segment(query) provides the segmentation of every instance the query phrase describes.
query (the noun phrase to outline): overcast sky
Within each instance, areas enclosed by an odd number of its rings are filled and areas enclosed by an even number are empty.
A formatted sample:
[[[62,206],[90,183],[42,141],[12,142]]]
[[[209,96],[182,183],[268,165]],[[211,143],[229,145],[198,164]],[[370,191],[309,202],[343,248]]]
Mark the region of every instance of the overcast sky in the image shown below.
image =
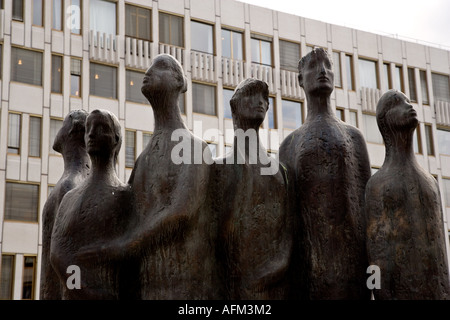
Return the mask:
[[[397,35],[403,39],[414,42],[417,38],[423,44],[433,43],[435,46],[440,45],[446,50],[450,50],[450,0],[444,0],[344,0],[238,0],[240,1],[308,18],[361,30],[385,35],[386,34]]]

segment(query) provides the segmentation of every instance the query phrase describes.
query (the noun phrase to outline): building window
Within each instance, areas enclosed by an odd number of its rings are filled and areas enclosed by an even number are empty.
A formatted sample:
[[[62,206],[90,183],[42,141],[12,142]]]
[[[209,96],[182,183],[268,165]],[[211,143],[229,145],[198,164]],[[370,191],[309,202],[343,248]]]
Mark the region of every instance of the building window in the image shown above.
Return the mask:
[[[12,300],[13,296],[14,271],[15,259],[15,255],[2,255],[1,263],[0,284],[0,300]]]
[[[414,152],[418,154],[422,154],[421,136],[420,131],[420,125],[418,125],[413,135],[413,148]]]
[[[217,157],[217,144],[209,142],[207,142],[207,144],[211,152],[211,154],[213,158]]]
[[[12,20],[21,21],[23,21],[23,0],[13,0],[12,3]]]
[[[377,63],[374,61],[363,59],[359,59],[359,66],[360,86],[362,87],[374,89],[378,89],[377,67]]]
[[[242,33],[225,29],[222,29],[221,35],[222,41],[222,56],[228,58],[235,60],[243,60],[243,37]]]
[[[334,82],[335,86],[340,88],[342,87],[342,83],[341,68],[340,53],[338,52],[333,52],[333,60],[334,78]]]
[[[302,104],[303,103],[289,100],[282,100],[282,106],[283,128],[286,129],[290,129],[294,130],[298,128],[302,125],[303,121],[302,108]]]
[[[344,110],[339,108],[336,108],[336,117],[340,120],[344,122],[345,121]]]
[[[366,140],[369,142],[380,144],[383,144],[383,139],[378,127],[376,119],[376,117],[372,115],[364,114],[363,115],[364,124]]]
[[[252,35],[251,42],[252,58],[252,62],[268,66],[272,66],[272,40],[268,37],[256,35]]]
[[[409,94],[410,92],[409,97],[411,102],[417,102],[417,93],[416,89],[415,72],[414,68],[408,68],[408,76]]]
[[[441,154],[450,155],[450,131],[445,130],[441,129],[437,129],[437,134],[439,153]]]
[[[41,155],[41,122],[42,122],[40,117],[30,116],[29,121],[29,156],[34,157],[40,157]]]
[[[224,114],[224,118],[232,119],[232,113],[231,109],[230,102],[231,99],[234,94],[234,90],[230,89],[225,89],[224,87],[223,92],[223,102]]]
[[[444,189],[443,187],[444,198],[443,196],[443,201],[446,207],[450,207],[450,179],[442,178]]]
[[[20,154],[21,129],[21,114],[11,113],[9,113],[9,117],[8,138],[8,153],[13,154]]]
[[[33,0],[32,8],[33,10],[32,24],[36,26],[42,26],[43,24],[43,4],[42,0]]]
[[[185,114],[186,113],[185,108],[185,94],[180,94],[179,99],[179,109],[182,114]]]
[[[393,89],[403,92],[403,88],[402,73],[402,67],[400,66],[396,66],[395,65],[394,70]]]
[[[450,92],[449,81],[449,77],[448,75],[444,75],[433,73],[432,74],[432,80],[433,92],[435,100],[450,102]]]
[[[126,36],[146,40],[151,41],[151,10],[143,8],[126,4],[125,7],[125,22],[126,20],[125,34]]]
[[[22,49],[21,48],[11,47],[11,81],[15,81],[29,84],[41,86],[42,84],[42,53],[40,52]]]
[[[71,0],[71,33],[76,34],[81,34],[81,1],[79,0]]]
[[[57,134],[62,127],[63,123],[63,120],[57,119],[50,119],[50,123],[49,142],[49,154],[59,154],[58,152],[53,149],[54,142],[57,135]]]
[[[280,68],[286,70],[292,71],[294,72],[298,72],[298,63],[301,57],[300,54],[300,45],[297,43],[281,40],[279,41],[280,49]]]
[[[62,56],[56,55],[52,55],[51,78],[51,92],[56,93],[62,93],[62,76],[63,72],[62,71],[63,69]]]
[[[52,0],[52,28],[56,30],[62,30],[63,23],[62,22],[62,0]]]
[[[345,64],[347,80],[347,89],[350,90],[354,90],[353,79],[353,69],[352,56],[350,55],[345,55]]]
[[[428,105],[429,103],[428,86],[427,82],[427,78],[426,71],[424,70],[419,70],[420,82],[422,97],[422,103]]]
[[[34,291],[36,276],[36,257],[32,256],[25,256],[24,259],[23,273],[22,282],[22,299],[25,300],[33,300],[34,298]]]
[[[433,136],[432,131],[432,126],[430,125],[425,124],[425,136],[427,148],[427,151],[428,155],[433,156],[435,155],[434,148]]]
[[[349,115],[350,119],[349,120],[351,125],[355,126],[353,127],[358,127],[358,120],[357,111],[349,111]]]
[[[114,35],[116,34],[116,3],[111,1],[99,0],[90,0],[90,28],[95,32],[105,33],[107,35],[111,34]]]
[[[90,94],[97,96],[108,98],[117,99],[117,68],[115,67],[94,63],[90,63]]]
[[[126,150],[125,159],[125,163],[126,167],[131,168],[133,167],[135,162],[136,156],[136,131],[126,130],[125,143]]]
[[[146,132],[144,132],[143,135],[143,140],[142,138],[143,145],[142,145],[144,150],[149,143],[152,136],[152,133]]]
[[[70,95],[76,97],[81,97],[81,60],[73,58],[71,58],[71,77],[70,81],[71,89]]]
[[[387,92],[391,86],[389,72],[389,64],[387,63],[383,63],[383,69],[382,67],[383,77],[383,83],[382,88],[383,92]]]
[[[141,90],[144,73],[142,72],[134,71],[130,70],[126,70],[126,100],[128,101],[145,104],[149,104],[148,100],[145,97],[142,93]]]
[[[273,97],[269,97],[269,108],[267,112],[268,121],[269,129],[277,129],[277,115],[276,111],[275,100]]]
[[[209,115],[216,115],[216,109],[215,88],[214,86],[206,85],[198,83],[192,83],[193,108],[193,112],[206,114]]]
[[[210,54],[214,54],[213,28],[213,26],[208,24],[192,21],[191,26],[191,42],[192,50],[206,53]]]
[[[6,182],[5,187],[5,220],[9,220],[33,222],[38,222],[39,189],[39,185],[29,184]]]
[[[184,47],[184,25],[183,18],[179,16],[176,16],[164,13],[159,13],[159,42],[166,44],[180,47]]]

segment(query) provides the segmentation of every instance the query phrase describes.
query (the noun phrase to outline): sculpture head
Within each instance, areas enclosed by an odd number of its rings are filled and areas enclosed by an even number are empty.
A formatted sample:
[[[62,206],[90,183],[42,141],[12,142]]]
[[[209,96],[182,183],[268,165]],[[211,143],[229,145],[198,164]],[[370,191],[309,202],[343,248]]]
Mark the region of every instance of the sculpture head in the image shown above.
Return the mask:
[[[53,149],[59,153],[63,153],[66,145],[73,148],[76,145],[80,145],[84,146],[85,124],[88,112],[84,110],[74,110],[68,113],[64,120],[61,128],[58,132],[54,140]]]
[[[298,66],[299,73],[298,78],[300,86],[304,89],[307,94],[318,95],[330,95],[334,88],[334,76],[332,60],[327,51],[321,48],[314,48],[312,51],[300,59]]]
[[[401,131],[410,131],[412,134],[418,124],[417,114],[406,95],[399,91],[392,89],[383,94],[379,100],[377,105],[376,116],[379,129],[387,145],[394,134]]]
[[[122,141],[121,126],[117,118],[114,114],[107,110],[96,109],[89,114],[86,121],[86,128],[85,139],[87,151],[91,158],[100,157],[104,158],[113,156],[114,161],[114,166],[117,162],[117,159],[121,146]]]
[[[159,98],[163,98],[169,94],[174,94],[178,95],[187,91],[187,81],[184,75],[182,66],[173,56],[166,54],[160,54],[154,58],[151,65],[145,73],[141,90],[143,94],[153,106],[152,102],[154,102]]]
[[[242,81],[235,90],[230,102],[233,120],[235,124],[242,121],[249,121],[254,122],[259,127],[264,120],[269,107],[269,92],[267,83],[263,81],[252,78],[249,78]]]

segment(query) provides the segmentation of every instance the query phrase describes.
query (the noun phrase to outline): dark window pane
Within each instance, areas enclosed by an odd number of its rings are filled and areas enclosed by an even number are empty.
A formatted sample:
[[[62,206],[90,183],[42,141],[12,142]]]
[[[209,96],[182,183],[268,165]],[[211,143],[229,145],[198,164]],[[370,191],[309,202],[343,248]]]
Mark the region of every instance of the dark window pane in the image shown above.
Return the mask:
[[[10,220],[24,221],[33,222],[37,222],[38,214],[38,206],[39,186],[37,185],[6,182],[5,201],[5,219]]]
[[[117,97],[117,68],[109,66],[94,63],[90,63],[90,93],[97,96],[116,99]]]

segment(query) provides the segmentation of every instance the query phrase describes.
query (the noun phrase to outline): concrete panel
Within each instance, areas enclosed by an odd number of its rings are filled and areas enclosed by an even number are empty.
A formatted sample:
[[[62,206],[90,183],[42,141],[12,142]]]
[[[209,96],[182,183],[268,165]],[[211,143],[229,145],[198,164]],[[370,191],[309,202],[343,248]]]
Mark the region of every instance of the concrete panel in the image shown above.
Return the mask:
[[[401,63],[403,62],[402,57],[402,42],[399,40],[387,37],[381,37],[382,46],[383,52],[383,59],[386,61],[397,63]]]
[[[215,1],[194,0],[190,0],[191,14],[191,18],[195,18],[213,22],[215,21]]]
[[[36,223],[25,223],[5,221],[3,227],[4,228],[3,235],[3,252],[9,252],[29,254],[37,254],[38,242],[38,237],[39,225]]]
[[[27,173],[27,181],[34,182],[38,182],[38,184],[41,180],[41,159],[39,158],[28,158],[28,161],[27,166],[28,164]]]
[[[73,35],[72,33],[70,41],[71,40],[70,44],[71,48],[71,56],[78,57],[80,57],[80,59],[83,55],[83,38],[79,35]]]
[[[367,143],[367,147],[369,155],[371,166],[377,167],[381,167],[384,162],[385,156],[385,149],[384,145],[371,143]]]
[[[20,111],[22,112],[36,114],[42,114],[43,92],[43,87],[29,85],[16,82],[10,82],[10,102],[9,106],[10,110]]]
[[[441,49],[431,47],[429,48],[430,54],[430,62],[431,70],[433,71],[440,72],[448,74],[449,72],[449,52]]]
[[[235,1],[220,1],[220,5],[221,21],[222,25],[233,26],[237,28],[244,29],[245,27],[245,16],[244,3],[239,2]]]
[[[377,59],[378,57],[378,51],[381,50],[378,46],[377,35],[367,32],[358,30],[356,32],[358,52],[358,55],[366,57],[369,57]]]
[[[301,22],[299,17],[289,14],[281,12],[277,12],[278,16],[278,22],[279,38],[284,39],[300,42],[301,38],[300,34],[301,26]]]
[[[14,155],[7,155],[6,168],[6,179],[11,180],[20,180],[20,167],[21,163],[20,160],[20,156]]]
[[[332,48],[339,51],[350,52],[354,51],[353,50],[353,34],[352,30],[348,28],[335,25],[331,25]]]
[[[173,13],[184,15],[185,1],[183,0],[172,0],[170,1],[159,1],[158,4],[159,10],[161,10]]]
[[[249,5],[250,19],[250,27],[252,31],[269,35],[273,35],[273,14],[272,10],[264,8],[257,6]]]
[[[50,116],[55,117],[63,118],[64,117],[63,110],[63,96],[60,94],[51,94],[50,99]]]
[[[24,24],[19,22],[13,21],[12,20],[11,27],[11,43],[17,45],[23,46],[25,45],[24,30]]]
[[[57,183],[61,177],[64,171],[64,162],[62,156],[54,155],[50,155],[49,158],[48,164],[51,169],[48,173],[48,184],[53,184],[53,185]]]
[[[64,51],[64,36],[63,32],[59,31],[52,30],[51,39],[52,52],[61,53],[61,55]]]
[[[421,45],[414,43],[409,42],[405,42],[407,63],[409,67],[410,66],[417,67],[422,69],[426,69],[426,51],[425,53],[426,48],[422,45]]]
[[[305,24],[305,35],[306,43],[312,45],[324,47],[326,48],[327,46],[327,27],[326,23],[320,21],[304,18]]]
[[[136,104],[137,103],[126,102],[125,106],[126,114],[125,121],[126,128],[135,129],[149,132],[153,132],[154,128],[154,117],[152,108],[148,105]]]
[[[45,34],[44,29],[45,28],[32,26],[31,39],[31,46],[36,49],[44,50],[45,38]]]

